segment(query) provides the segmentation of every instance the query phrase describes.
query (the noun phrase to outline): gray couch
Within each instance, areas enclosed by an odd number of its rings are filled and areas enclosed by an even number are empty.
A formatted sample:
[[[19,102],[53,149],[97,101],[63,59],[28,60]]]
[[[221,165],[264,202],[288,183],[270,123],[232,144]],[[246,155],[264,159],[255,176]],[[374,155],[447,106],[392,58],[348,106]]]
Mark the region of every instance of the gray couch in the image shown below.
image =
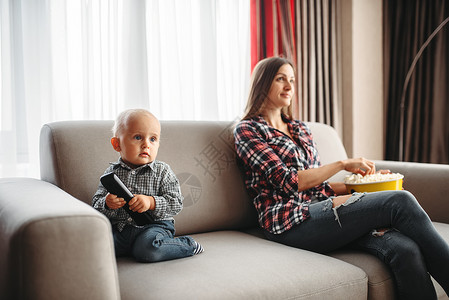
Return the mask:
[[[301,299],[394,299],[391,274],[384,264],[370,255],[354,251],[342,250],[326,256],[281,245],[265,240],[257,226],[255,211],[245,191],[240,173],[235,163],[231,122],[162,121],[162,136],[158,159],[169,163],[181,182],[181,188],[185,198],[183,211],[176,217],[177,235],[190,234],[204,246],[205,253],[184,259],[151,264],[137,263],[129,258],[115,258],[109,220],[90,206],[91,199],[98,186],[99,179],[109,162],[117,160],[117,154],[109,144],[112,121],[68,121],[43,125],[40,138],[41,180],[26,178],[0,178],[0,298],[6,299]],[[439,165],[378,161],[378,168],[386,168],[405,174],[405,188],[414,193],[435,222],[437,228],[449,242],[449,165]],[[310,125],[324,163],[346,158],[346,153],[338,136],[331,127],[316,123]],[[446,299],[440,287],[436,284],[439,296]],[[338,180],[345,174],[337,174]]]

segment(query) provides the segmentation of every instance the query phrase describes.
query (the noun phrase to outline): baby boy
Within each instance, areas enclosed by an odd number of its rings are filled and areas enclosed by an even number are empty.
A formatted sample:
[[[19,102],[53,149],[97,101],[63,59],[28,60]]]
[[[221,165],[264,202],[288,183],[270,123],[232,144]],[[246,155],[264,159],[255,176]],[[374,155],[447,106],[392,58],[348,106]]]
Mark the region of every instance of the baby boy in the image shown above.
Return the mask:
[[[203,247],[189,236],[175,237],[174,221],[173,217],[181,211],[183,198],[181,194],[179,182],[170,167],[166,163],[156,160],[159,147],[161,131],[160,123],[155,116],[145,109],[131,109],[120,113],[114,124],[111,142],[113,149],[120,153],[120,158],[106,169],[105,173],[114,172],[135,196],[128,202],[130,210],[140,213],[146,212],[151,214],[153,222],[143,226],[138,226],[123,207],[125,204],[125,200],[107,192],[100,182],[91,204],[111,220],[116,256],[132,256],[139,262],[154,262],[175,259],[195,255],[203,252]]]

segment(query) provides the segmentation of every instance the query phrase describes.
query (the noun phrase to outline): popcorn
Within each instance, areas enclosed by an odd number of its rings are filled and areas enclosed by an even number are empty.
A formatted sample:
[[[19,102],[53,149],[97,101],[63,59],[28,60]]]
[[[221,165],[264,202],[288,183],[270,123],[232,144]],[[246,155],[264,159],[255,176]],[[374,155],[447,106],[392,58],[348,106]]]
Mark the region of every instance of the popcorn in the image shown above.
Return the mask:
[[[346,184],[353,184],[370,183],[386,181],[397,180],[403,178],[403,175],[399,173],[391,173],[387,174],[375,173],[376,174],[361,176],[363,175],[357,174],[347,175],[344,180],[345,185]]]

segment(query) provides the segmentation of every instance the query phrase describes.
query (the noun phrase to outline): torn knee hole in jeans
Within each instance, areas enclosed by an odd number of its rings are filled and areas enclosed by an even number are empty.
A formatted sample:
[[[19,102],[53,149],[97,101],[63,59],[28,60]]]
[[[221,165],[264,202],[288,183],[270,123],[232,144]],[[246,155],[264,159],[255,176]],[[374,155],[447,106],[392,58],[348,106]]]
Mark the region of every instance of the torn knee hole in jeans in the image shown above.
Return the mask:
[[[339,224],[340,227],[342,227],[339,216],[337,210],[338,209],[342,206],[348,206],[360,200],[365,194],[366,193],[353,193],[351,197],[350,197],[343,203],[337,206],[332,208],[333,212],[334,212],[335,218]],[[330,201],[331,205],[334,202]]]
[[[380,237],[384,236],[384,234],[392,230],[391,228],[384,228],[380,229],[375,229],[371,231],[371,235],[375,237]]]

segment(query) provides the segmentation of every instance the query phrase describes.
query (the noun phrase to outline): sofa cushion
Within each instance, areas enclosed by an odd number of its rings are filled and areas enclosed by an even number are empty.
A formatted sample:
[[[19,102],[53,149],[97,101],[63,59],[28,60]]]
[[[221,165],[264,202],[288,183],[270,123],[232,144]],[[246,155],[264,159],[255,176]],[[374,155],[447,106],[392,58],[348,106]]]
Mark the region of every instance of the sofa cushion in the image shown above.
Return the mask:
[[[394,300],[395,296],[394,283],[392,275],[386,264],[373,255],[353,250],[341,250],[330,254],[330,256],[349,263],[360,268],[365,271],[368,277],[368,299],[389,300]]]
[[[346,249],[342,249],[331,253],[330,252],[329,256],[358,267],[366,273],[368,277],[368,299],[373,300],[395,300],[394,281],[393,276],[387,265],[373,255],[356,250]],[[435,227],[445,240],[449,243],[449,224],[434,222]],[[434,280],[433,280],[437,293],[439,299],[448,299],[442,287]],[[265,237],[261,229],[255,228],[244,231],[249,234],[264,239]]]
[[[364,270],[368,276],[369,281],[368,295],[369,295],[368,299],[391,300],[395,300],[394,287],[394,280],[392,274],[387,266],[374,256],[363,252],[350,250],[341,250],[329,254],[333,257],[349,263]],[[435,227],[445,240],[449,243],[449,224],[434,222]],[[442,287],[434,280],[433,280],[437,293],[439,299],[448,299]]]
[[[337,161],[347,159],[347,154],[345,149],[337,132],[334,128],[330,126],[325,124],[312,122],[308,122],[307,124],[312,132],[313,138],[317,146],[318,151],[320,156],[320,160],[322,165],[328,164]],[[345,175],[350,173],[342,171],[338,173],[329,179],[330,182],[334,181],[342,181]]]
[[[174,171],[180,181],[182,193],[184,197],[184,207],[181,213],[175,218],[177,234],[182,235],[217,230],[239,229],[257,226],[256,212],[246,192],[243,179],[240,171],[237,166],[233,135],[234,124],[230,122],[219,122],[205,121],[201,122],[183,121],[162,121],[161,144],[158,155],[159,159],[168,163]]]
[[[129,258],[118,258],[119,281],[122,299],[179,299],[179,295],[183,295],[183,299],[366,299],[367,293],[367,278],[365,273],[359,268],[327,256],[301,250],[265,240],[245,233],[233,231],[221,231],[217,232],[191,235],[204,246],[205,252],[199,255],[183,259],[152,264],[150,269],[147,264],[137,264]]]

